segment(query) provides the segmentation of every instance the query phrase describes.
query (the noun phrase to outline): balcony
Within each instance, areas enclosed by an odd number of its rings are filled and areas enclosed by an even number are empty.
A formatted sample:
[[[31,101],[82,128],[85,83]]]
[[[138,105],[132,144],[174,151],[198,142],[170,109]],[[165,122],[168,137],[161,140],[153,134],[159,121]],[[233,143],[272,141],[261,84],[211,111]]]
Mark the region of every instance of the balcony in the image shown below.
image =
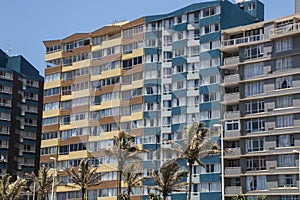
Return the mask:
[[[236,110],[238,111],[226,111],[224,115],[224,119],[235,119],[240,118],[240,111]]]
[[[242,194],[242,186],[227,186],[225,189],[225,194],[231,195]]]
[[[224,65],[237,65],[240,61],[239,56],[233,56],[235,57],[230,57],[224,58]]]
[[[225,130],[225,138],[233,138],[238,139],[240,136],[240,130]]]
[[[226,148],[225,151],[225,156],[240,156],[241,154],[241,148],[239,147],[235,147],[237,148]]]
[[[255,35],[253,36],[245,37],[233,39],[223,41],[221,47],[237,47],[239,45],[247,44],[255,42],[264,40],[264,35]]]
[[[299,31],[300,29],[300,23],[293,23],[295,24],[290,24],[280,27],[271,29],[269,33],[270,37],[270,38],[279,37],[287,35],[292,34]]]
[[[242,172],[241,167],[226,167],[225,170],[225,175],[232,175],[239,176]]]
[[[230,74],[232,75],[228,75],[224,76],[224,83],[226,84],[230,83],[234,83],[238,84],[238,83],[240,80],[240,75],[238,74]]]
[[[234,93],[225,93],[224,97],[224,101],[238,101],[240,98],[240,93],[238,92]]]

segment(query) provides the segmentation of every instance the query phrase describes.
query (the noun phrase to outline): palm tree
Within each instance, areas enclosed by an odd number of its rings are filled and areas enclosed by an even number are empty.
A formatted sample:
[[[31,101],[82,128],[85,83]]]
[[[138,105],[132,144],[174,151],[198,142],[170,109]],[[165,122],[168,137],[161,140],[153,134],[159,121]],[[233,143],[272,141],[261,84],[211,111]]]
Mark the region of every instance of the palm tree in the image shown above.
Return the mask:
[[[261,196],[257,197],[257,200],[265,200],[269,199],[265,196]]]
[[[39,195],[41,200],[46,200],[46,198],[49,192],[51,191],[52,187],[53,179],[49,176],[50,172],[49,174],[50,169],[43,166],[42,166],[40,170],[38,171],[38,175],[36,175],[33,171],[32,173],[28,175],[31,181],[35,184],[37,189],[36,191],[38,195]]]
[[[71,167],[68,169],[66,169],[67,172],[70,178],[71,182],[72,183],[78,186],[79,186],[81,193],[81,199],[84,200],[85,198],[88,199],[87,194],[87,189],[91,186],[97,185],[101,184],[101,180],[102,174],[96,172],[98,168],[99,167],[91,167],[89,164],[89,160],[84,160],[84,159],[79,162],[78,170],[77,170]],[[66,186],[71,187],[73,186],[68,186],[68,185]]]
[[[206,166],[200,159],[210,154],[216,154],[221,152],[218,148],[218,144],[213,138],[219,135],[221,133],[212,133],[207,137],[208,129],[204,127],[204,124],[193,121],[193,122],[190,128],[185,130],[185,136],[184,143],[180,144],[171,140],[167,141],[173,146],[170,148],[162,148],[161,150],[162,152],[167,151],[173,152],[179,155],[177,159],[186,159],[188,164],[189,173],[188,196],[188,200],[192,199],[191,198],[192,180],[192,170],[195,163],[199,163],[198,164],[206,169]]]
[[[6,174],[4,175],[3,175],[1,180],[0,181],[0,199],[3,200],[15,200],[20,198],[22,194],[22,193],[26,187],[27,183],[28,182],[24,179],[17,177],[16,181],[12,182],[11,183],[12,176],[8,175],[10,174]]]
[[[174,160],[172,160],[167,162],[162,165],[159,171],[157,170],[152,173],[151,176],[154,180],[155,181],[157,186],[155,186],[152,188],[160,192],[163,198],[163,200],[166,200],[167,196],[173,191],[178,192],[182,192],[184,187],[185,187],[186,183],[180,182],[188,173],[187,171],[179,171],[179,167],[178,163]]]
[[[245,196],[241,194],[237,194],[236,196],[232,197],[232,200],[246,200],[246,197]]]
[[[127,195],[130,200],[130,196],[132,193],[132,188],[140,185],[140,183],[143,179],[142,174],[137,172],[134,166],[135,165],[131,165],[127,167],[123,172],[124,181],[127,185]]]
[[[149,193],[147,196],[147,200],[161,200],[161,198],[157,195],[153,193]]]
[[[117,173],[118,179],[118,184],[117,195],[120,196],[121,194],[121,183],[123,171],[123,169],[126,163],[133,160],[141,160],[141,159],[138,155],[138,153],[142,152],[133,142],[133,137],[129,135],[124,131],[119,131],[119,132],[118,136],[114,136],[114,147],[109,149],[106,149],[106,154],[111,157],[115,158],[117,161],[117,165],[118,175]]]

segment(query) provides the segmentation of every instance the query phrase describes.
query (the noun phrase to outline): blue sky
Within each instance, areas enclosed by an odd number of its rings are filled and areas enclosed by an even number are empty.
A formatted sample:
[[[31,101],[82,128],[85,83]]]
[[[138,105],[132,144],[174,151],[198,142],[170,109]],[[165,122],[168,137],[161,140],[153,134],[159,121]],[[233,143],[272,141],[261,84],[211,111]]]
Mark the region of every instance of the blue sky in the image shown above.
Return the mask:
[[[10,55],[22,55],[26,58],[43,74],[44,68],[44,57],[45,49],[42,40],[60,39],[77,32],[90,32],[114,21],[129,20],[133,20],[142,16],[167,13],[190,4],[204,1],[206,0],[149,0],[145,1],[137,0],[68,0],[52,0],[48,1],[38,0],[3,0],[0,5],[0,16],[1,20],[0,37],[0,48],[4,51],[12,48]],[[294,0],[261,0],[265,5],[265,19],[271,19],[276,18],[294,13]]]

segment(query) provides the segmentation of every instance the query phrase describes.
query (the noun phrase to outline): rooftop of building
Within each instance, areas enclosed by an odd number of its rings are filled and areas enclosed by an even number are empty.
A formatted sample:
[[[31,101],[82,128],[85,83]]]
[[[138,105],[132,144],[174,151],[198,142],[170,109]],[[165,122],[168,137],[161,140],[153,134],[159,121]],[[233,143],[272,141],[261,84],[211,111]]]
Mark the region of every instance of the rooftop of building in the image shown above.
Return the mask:
[[[25,58],[21,55],[9,56],[7,53],[0,49],[0,68],[15,72],[31,79],[38,80],[43,80],[43,77],[40,75],[38,70]]]

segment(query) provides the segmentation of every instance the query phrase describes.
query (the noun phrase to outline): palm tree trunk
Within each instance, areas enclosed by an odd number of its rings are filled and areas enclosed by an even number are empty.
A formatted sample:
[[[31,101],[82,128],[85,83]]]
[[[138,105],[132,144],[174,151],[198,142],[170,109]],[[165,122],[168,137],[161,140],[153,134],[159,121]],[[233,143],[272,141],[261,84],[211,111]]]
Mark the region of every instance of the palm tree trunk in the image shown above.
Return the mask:
[[[121,195],[121,186],[122,172],[120,169],[118,172],[118,183],[117,194],[118,196]]]
[[[86,199],[85,198],[85,188],[82,188],[81,191],[82,195],[80,196],[82,196],[82,200]]]
[[[191,200],[191,196],[192,186],[192,170],[193,168],[192,163],[189,163],[189,177],[188,192],[188,200]]]
[[[127,191],[128,199],[130,200],[131,187],[129,186],[128,185]]]

